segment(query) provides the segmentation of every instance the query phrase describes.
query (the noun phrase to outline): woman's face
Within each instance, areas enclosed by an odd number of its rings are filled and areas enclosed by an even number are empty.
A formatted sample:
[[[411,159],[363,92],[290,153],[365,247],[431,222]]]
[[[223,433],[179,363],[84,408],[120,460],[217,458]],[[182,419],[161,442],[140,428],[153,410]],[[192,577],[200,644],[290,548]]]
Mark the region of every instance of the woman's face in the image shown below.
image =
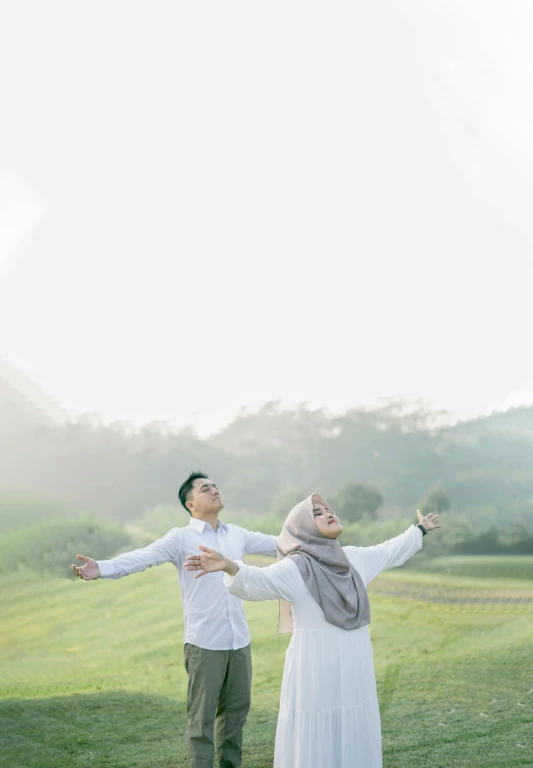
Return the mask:
[[[326,501],[316,494],[312,496],[313,506],[313,514],[315,522],[318,528],[323,535],[328,538],[335,539],[339,537],[342,532],[343,528],[334,514],[330,506]]]

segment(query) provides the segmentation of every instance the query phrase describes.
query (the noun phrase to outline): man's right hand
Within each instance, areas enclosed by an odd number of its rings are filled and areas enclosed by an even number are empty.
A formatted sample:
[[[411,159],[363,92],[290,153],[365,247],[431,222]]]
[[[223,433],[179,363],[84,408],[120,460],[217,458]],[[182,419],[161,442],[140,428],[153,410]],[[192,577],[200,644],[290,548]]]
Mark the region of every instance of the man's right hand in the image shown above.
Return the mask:
[[[85,580],[92,580],[100,578],[100,573],[98,565],[96,561],[88,557],[79,554],[75,557],[85,563],[81,568],[73,564],[72,567],[77,576]]]

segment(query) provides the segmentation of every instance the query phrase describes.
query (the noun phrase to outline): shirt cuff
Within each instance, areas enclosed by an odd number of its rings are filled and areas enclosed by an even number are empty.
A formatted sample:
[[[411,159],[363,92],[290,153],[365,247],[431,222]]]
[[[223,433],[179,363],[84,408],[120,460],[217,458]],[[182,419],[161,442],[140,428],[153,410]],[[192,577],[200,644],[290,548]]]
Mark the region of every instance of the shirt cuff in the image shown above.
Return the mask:
[[[245,566],[242,560],[236,560],[237,565],[239,566],[239,570],[235,576],[231,576],[231,575],[225,572],[224,575],[224,585],[228,588],[233,586],[235,579],[237,579],[242,572],[242,571]]]
[[[413,524],[413,526],[412,526],[415,530],[416,531],[415,536],[415,540],[417,541],[418,545],[416,552],[423,548],[423,543],[424,535],[421,530],[417,525]]]
[[[100,572],[100,578],[112,578],[115,574],[115,569],[112,560],[103,560],[101,561],[96,561],[98,567]]]

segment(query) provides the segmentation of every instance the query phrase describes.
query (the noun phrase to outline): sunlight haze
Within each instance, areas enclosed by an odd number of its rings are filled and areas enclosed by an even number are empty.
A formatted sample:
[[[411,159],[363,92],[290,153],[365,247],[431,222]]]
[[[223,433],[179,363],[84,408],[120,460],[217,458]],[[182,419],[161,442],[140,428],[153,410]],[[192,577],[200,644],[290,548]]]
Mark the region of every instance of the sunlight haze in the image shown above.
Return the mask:
[[[223,427],[244,404],[256,408],[266,401],[304,402],[336,410],[393,397],[421,398],[462,418],[532,400],[531,326],[533,158],[531,154],[533,58],[524,30],[531,29],[533,13],[525,3],[443,3],[409,2],[380,4],[207,4],[158,3],[148,14],[142,5],[96,3],[90,12],[67,3],[34,4],[31,14],[12,2],[0,33],[0,63],[9,74],[0,87],[0,358],[31,379],[72,416],[97,412],[105,422],[169,420],[175,425],[193,424],[202,436]]]

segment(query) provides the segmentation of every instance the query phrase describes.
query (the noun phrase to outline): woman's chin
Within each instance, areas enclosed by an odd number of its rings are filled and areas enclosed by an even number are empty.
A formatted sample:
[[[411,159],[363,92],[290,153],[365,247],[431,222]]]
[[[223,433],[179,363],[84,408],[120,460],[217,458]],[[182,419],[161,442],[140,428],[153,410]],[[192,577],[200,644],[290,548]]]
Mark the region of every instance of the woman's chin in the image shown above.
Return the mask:
[[[339,524],[339,525],[333,527],[332,525],[333,530],[330,531],[329,536],[331,538],[336,539],[340,536],[343,531],[343,527]]]

